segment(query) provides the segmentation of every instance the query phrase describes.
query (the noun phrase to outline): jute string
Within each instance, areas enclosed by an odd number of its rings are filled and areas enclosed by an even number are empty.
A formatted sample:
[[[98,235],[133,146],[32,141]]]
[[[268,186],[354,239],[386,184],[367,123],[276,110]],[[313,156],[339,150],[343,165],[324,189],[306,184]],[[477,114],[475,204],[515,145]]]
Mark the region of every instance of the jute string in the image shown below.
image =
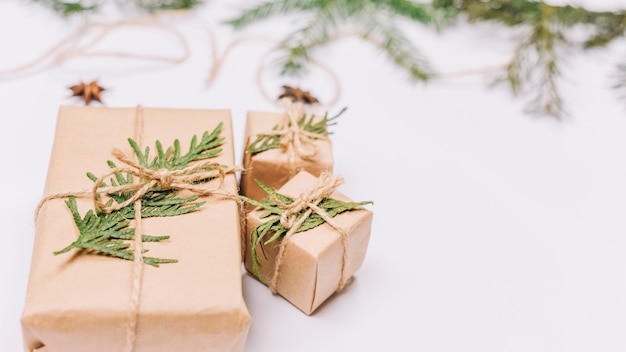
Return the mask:
[[[142,229],[141,198],[134,200],[135,218],[135,226],[133,244],[133,258],[131,304],[130,316],[128,322],[126,332],[126,341],[123,351],[128,352],[133,352],[136,343],[137,335],[137,330],[140,307],[144,268],[143,265],[143,244],[142,237],[143,231]],[[138,145],[143,145],[143,108],[139,105],[135,111],[135,123],[134,138]],[[139,179],[134,178],[133,184],[140,182]],[[95,184],[96,186],[101,184],[102,180],[98,180]],[[94,192],[94,199],[96,199],[96,195]]]
[[[61,192],[52,194],[45,197],[40,201],[36,209],[36,217],[44,204],[49,200],[74,196],[91,196],[94,203],[95,208],[105,212],[112,212],[134,203],[135,215],[135,227],[133,245],[133,261],[131,303],[130,315],[126,327],[126,337],[123,351],[128,352],[134,351],[137,337],[137,329],[141,298],[142,285],[144,268],[143,257],[141,198],[149,191],[154,189],[163,190],[186,190],[202,196],[217,195],[225,199],[237,201],[240,212],[243,205],[238,195],[225,191],[221,189],[226,176],[242,170],[240,167],[223,168],[219,163],[208,161],[201,161],[179,170],[171,170],[165,169],[151,170],[141,165],[136,161],[115,148],[112,153],[115,158],[124,165],[114,169],[98,179],[91,190],[79,190],[75,192]],[[105,179],[117,173],[124,173],[135,176],[132,184],[117,186],[99,187]],[[125,202],[108,206],[102,201],[101,196],[118,192],[133,192],[133,196]],[[139,105],[135,111],[135,118],[134,138],[138,145],[142,145],[143,133],[143,108]],[[195,182],[207,180],[218,181],[212,188]]]
[[[346,271],[349,258],[349,244],[347,232],[327,213],[317,206],[323,199],[329,197],[335,190],[340,185],[344,182],[343,178],[332,178],[330,173],[325,172],[321,174],[311,189],[295,198],[292,203],[286,204],[273,195],[268,195],[283,211],[280,219],[281,223],[288,231],[280,242],[277,256],[274,264],[272,276],[268,282],[268,286],[272,293],[276,294],[280,270],[284,260],[285,252],[288,243],[290,239],[298,230],[303,223],[314,213],[319,215],[323,220],[340,234],[343,248],[343,252],[341,268],[341,275],[338,287],[338,291],[343,290],[348,282]],[[298,213],[305,211],[302,215],[298,218]]]
[[[190,46],[185,36],[176,27],[165,22],[163,18],[167,16],[186,16],[198,21],[209,35],[209,52],[211,64],[205,82],[208,87],[216,78],[226,62],[232,50],[243,43],[256,41],[276,44],[261,57],[256,72],[256,84],[262,96],[269,102],[273,104],[281,104],[275,97],[269,94],[262,81],[263,66],[269,54],[276,51],[280,44],[279,40],[267,36],[255,35],[242,35],[232,39],[220,55],[218,48],[217,36],[211,24],[197,15],[194,11],[184,10],[164,10],[150,16],[112,21],[89,21],[82,24],[43,53],[32,60],[12,68],[6,69],[0,69],[0,79],[7,78],[36,69],[49,61],[54,64],[60,65],[72,59],[95,57],[105,57],[163,62],[177,64],[187,61],[190,57]],[[97,46],[113,33],[124,27],[137,27],[167,31],[177,40],[182,49],[182,53],[178,56],[169,56],[117,51],[96,50]],[[311,60],[311,64],[318,67],[329,75],[335,88],[333,94],[328,102],[310,108],[315,109],[334,105],[339,99],[341,89],[338,76],[330,67],[315,60]],[[79,44],[81,40],[85,40],[85,44]],[[88,37],[94,32],[93,37]]]
[[[294,103],[288,98],[282,99],[285,108],[284,113],[283,129],[269,130],[256,135],[260,136],[264,135],[269,136],[280,136],[280,147],[286,154],[288,158],[288,162],[292,176],[295,172],[295,165],[298,158],[305,160],[312,160],[317,154],[319,150],[319,146],[314,142],[317,140],[328,140],[328,137],[324,135],[307,131],[299,126],[298,121],[303,115],[302,103]]]
[[[163,15],[173,13],[169,11],[142,18],[138,18],[107,22],[103,21],[98,22],[94,21],[84,23],[41,55],[33,60],[13,68],[0,71],[0,78],[26,72],[40,65],[50,59],[57,64],[61,64],[73,58],[88,57],[110,57],[151,61],[158,61],[177,64],[186,61],[190,56],[190,48],[185,36],[176,28],[161,20]],[[171,33],[177,39],[183,50],[182,54],[177,57],[136,53],[99,50],[92,50],[96,45],[100,43],[115,30],[129,26],[160,29]],[[93,30],[97,31],[92,39],[81,45],[72,45],[85,37]]]

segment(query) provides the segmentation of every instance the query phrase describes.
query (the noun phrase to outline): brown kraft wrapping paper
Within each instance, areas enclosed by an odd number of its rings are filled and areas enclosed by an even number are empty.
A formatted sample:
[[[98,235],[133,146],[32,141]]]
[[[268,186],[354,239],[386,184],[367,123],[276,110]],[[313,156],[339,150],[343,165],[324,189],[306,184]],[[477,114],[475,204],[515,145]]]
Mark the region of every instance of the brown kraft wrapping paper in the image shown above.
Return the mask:
[[[248,146],[261,134],[269,132],[277,125],[285,125],[285,113],[259,112],[249,112],[247,116],[246,133],[243,163],[244,171],[241,176],[241,190],[242,194],[254,200],[261,201],[267,194],[254,182],[255,178],[275,189],[280,188],[292,177],[301,170],[305,170],[317,177],[323,172],[327,171],[332,173],[333,165],[332,145],[330,140],[319,139],[314,141],[318,148],[317,153],[312,160],[307,160],[297,157],[293,158],[293,162],[290,162],[290,157],[283,148],[273,149],[258,153],[253,156],[247,152]],[[319,115],[315,119],[322,119]]]
[[[194,212],[174,217],[142,219],[143,234],[172,236],[162,243],[143,244],[151,256],[178,259],[179,263],[163,264],[157,268],[144,264],[134,352],[183,351],[243,351],[251,318],[242,297],[240,236],[240,218],[236,203],[216,196],[200,197],[206,204]],[[52,253],[61,249],[76,239],[78,232],[63,198],[46,201],[38,213],[30,274],[22,322],[25,351],[52,352],[107,352],[123,350],[132,318],[133,261],[93,254],[77,254],[76,250],[56,256]],[[136,108],[113,109],[80,107],[60,107],[44,195],[90,188],[93,184],[85,175],[88,170],[99,176],[109,171],[106,161],[112,160],[111,151],[115,147],[132,154],[126,138],[137,139],[135,130]],[[145,109],[143,111],[143,125],[140,129],[142,147],[149,146],[153,154],[155,141],[160,140],[166,147],[178,138],[185,153],[192,137],[212,130],[222,121],[223,152],[213,160],[226,165],[234,165],[230,111],[226,110]],[[77,197],[79,210],[82,215],[94,206],[89,197]],[[231,174],[226,176],[222,188],[231,192],[237,192],[236,177]]]
[[[289,301],[307,315],[313,314],[317,308],[337,291],[341,278],[343,247],[340,234],[328,224],[325,223],[310,230],[294,234],[287,243],[276,286],[276,292]],[[366,209],[362,208],[340,214],[332,219],[348,234],[349,250],[345,273],[346,277],[352,277],[364,261],[370,236],[373,213]],[[317,178],[305,171],[301,171],[277,191],[290,197],[296,197],[304,190],[310,188],[315,182]],[[279,248],[279,240],[257,249],[261,259],[260,272],[266,283],[272,275]],[[244,260],[246,269],[251,273],[253,272],[250,245],[250,236],[254,229],[267,220],[259,218],[264,211],[256,209],[247,214],[245,241],[246,246]],[[335,190],[330,198],[346,201],[351,200]]]

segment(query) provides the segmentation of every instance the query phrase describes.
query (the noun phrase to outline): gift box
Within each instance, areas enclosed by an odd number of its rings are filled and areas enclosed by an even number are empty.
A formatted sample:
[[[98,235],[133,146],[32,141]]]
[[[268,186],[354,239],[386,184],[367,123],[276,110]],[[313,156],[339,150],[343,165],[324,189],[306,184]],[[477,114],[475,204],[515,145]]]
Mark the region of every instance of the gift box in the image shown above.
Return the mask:
[[[323,171],[332,172],[333,166],[332,144],[328,136],[328,131],[327,127],[341,112],[336,117],[331,117],[305,114],[298,105],[288,105],[283,113],[260,112],[252,111],[247,114],[246,133],[243,160],[244,171],[241,176],[240,188],[243,195],[255,200],[260,200],[266,195],[254,180],[259,180],[276,189],[283,185],[300,170],[305,170],[318,177]]]
[[[185,153],[192,137],[197,134],[196,145],[203,142],[203,131],[214,132],[221,126],[221,146],[213,148],[215,165],[233,165],[234,161],[230,112],[226,110],[187,110],[171,109],[60,107],[42,205],[37,214],[31,268],[22,320],[23,337],[26,351],[62,352],[110,351],[243,351],[251,318],[242,297],[240,219],[238,203],[224,195],[237,193],[236,174],[225,174],[219,187],[215,194],[205,193],[190,205],[198,209],[179,215],[127,220],[143,235],[168,236],[151,238],[157,242],[143,242],[145,264],[83,249],[72,249],[63,254],[57,252],[76,240],[79,233],[71,207],[86,219],[94,208],[94,200],[84,191],[93,189],[94,181],[85,175],[88,171],[95,175],[105,175],[119,165],[107,164],[113,148],[118,148],[128,156],[134,152],[126,138],[133,138],[143,153],[143,146],[152,146],[150,157],[162,151],[164,157],[172,154],[155,147],[155,140],[166,146],[176,145],[175,140],[179,139],[181,155]],[[175,194],[177,198],[192,199],[198,192],[183,190]],[[112,241],[110,250],[125,253],[119,241]],[[124,183],[126,179],[111,175],[117,182]],[[176,202],[166,197],[155,202]],[[201,187],[203,182],[195,181],[190,185]],[[148,211],[152,203],[140,209]],[[163,210],[170,213],[175,207]],[[212,169],[205,165],[202,170]]]
[[[273,292],[281,295],[307,315],[311,315],[320,305],[345,285],[363,263],[370,236],[373,213],[362,206],[370,202],[355,203],[334,189],[339,183],[328,186],[329,174],[324,172],[318,179],[305,171],[301,171],[276,192],[268,188],[270,198],[260,203],[250,199],[251,204],[259,205],[247,214],[245,237],[246,246],[244,260],[246,269],[262,282],[268,285]],[[299,230],[286,234],[282,224],[285,213],[278,208],[288,208],[303,202],[309,204],[298,211],[291,219],[291,226]],[[331,205],[325,216],[330,216],[330,221],[320,220],[319,210],[335,200],[343,202]],[[280,239],[267,243],[270,238],[277,235],[281,230]],[[325,189],[328,194],[320,198],[319,189]],[[281,200],[288,204],[273,207]],[[258,240],[260,233],[264,238]],[[339,182],[338,178],[330,182]],[[322,198],[330,201],[327,204]],[[267,187],[260,182],[261,187]]]

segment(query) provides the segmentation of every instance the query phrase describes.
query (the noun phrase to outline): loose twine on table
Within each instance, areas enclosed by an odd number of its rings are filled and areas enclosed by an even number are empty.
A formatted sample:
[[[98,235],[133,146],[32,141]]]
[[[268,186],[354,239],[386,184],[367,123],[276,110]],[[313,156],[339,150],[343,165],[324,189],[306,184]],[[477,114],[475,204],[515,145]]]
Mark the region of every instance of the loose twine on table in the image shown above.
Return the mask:
[[[190,50],[189,45],[183,34],[173,26],[161,21],[162,14],[159,14],[144,18],[126,19],[117,21],[105,22],[87,22],[83,24],[38,57],[31,61],[13,68],[12,69],[0,70],[0,77],[8,76],[25,72],[39,65],[50,58],[57,64],[61,64],[73,58],[88,57],[107,57],[126,58],[150,61],[158,61],[177,64],[186,61],[190,56]],[[126,52],[106,51],[100,51],[92,50],[95,46],[101,42],[115,30],[126,26],[151,27],[168,31],[178,40],[183,50],[183,54],[177,57],[173,57]],[[77,41],[87,35],[92,29],[100,31],[89,41],[82,45],[71,46],[72,43]]]
[[[269,94],[262,81],[265,61],[271,53],[275,51],[280,41],[267,36],[255,35],[245,35],[235,38],[228,44],[220,55],[217,43],[217,35],[211,25],[193,12],[188,10],[164,10],[146,17],[126,19],[108,22],[104,21],[95,21],[85,22],[38,57],[28,62],[9,69],[0,70],[0,79],[13,76],[34,69],[50,59],[55,64],[60,65],[72,59],[84,58],[107,57],[162,62],[174,64],[181,64],[190,58],[190,46],[182,32],[175,27],[163,21],[164,17],[170,15],[185,15],[193,18],[201,24],[208,33],[211,65],[204,83],[208,86],[215,80],[225,64],[230,54],[234,48],[244,43],[254,41],[271,43],[276,44],[262,56],[256,70],[256,83],[261,96],[274,105],[280,103]],[[116,51],[94,50],[96,46],[102,42],[116,30],[131,26],[164,30],[172,34],[179,43],[183,52],[178,56],[168,56]],[[332,106],[338,101],[341,91],[339,79],[336,73],[328,66],[313,59],[311,64],[318,67],[329,75],[335,88],[329,102],[319,106]],[[98,31],[90,40],[81,45],[75,44],[88,35],[92,31]]]
[[[141,198],[149,191],[154,189],[163,190],[187,190],[201,196],[216,195],[228,200],[233,200],[238,204],[240,211],[243,205],[238,195],[221,189],[226,176],[243,170],[239,167],[232,167],[224,168],[218,162],[202,161],[180,170],[170,170],[166,169],[152,170],[143,166],[119,150],[114,149],[112,153],[115,158],[125,165],[114,169],[98,179],[91,190],[80,190],[76,192],[62,192],[49,195],[42,199],[36,209],[36,217],[44,204],[49,200],[74,196],[91,196],[96,209],[108,213],[117,210],[134,203],[135,215],[135,224],[133,244],[133,261],[131,303],[130,315],[126,328],[126,337],[123,351],[130,352],[134,351],[137,337],[137,327],[144,269],[143,256]],[[125,173],[135,176],[133,184],[100,187],[103,181],[116,173]],[[135,110],[135,125],[134,138],[138,145],[142,145],[143,133],[143,108],[139,105]],[[107,205],[101,200],[101,196],[119,192],[134,192],[133,196],[123,203]],[[207,188],[205,184],[195,183],[209,179],[218,181],[214,187]]]
[[[340,177],[336,178],[332,178],[330,173],[324,172],[319,177],[314,185],[307,191],[294,198],[293,202],[288,204],[282,201],[277,197],[271,194],[268,195],[270,199],[276,203],[283,211],[280,219],[281,225],[285,227],[288,231],[280,242],[278,253],[276,257],[271,278],[268,282],[268,286],[272,293],[276,294],[280,269],[284,261],[285,251],[290,238],[295,234],[303,223],[314,213],[319,215],[323,220],[340,234],[343,250],[341,269],[341,274],[337,290],[342,291],[348,283],[349,279],[346,274],[347,264],[349,260],[349,243],[347,231],[337,224],[331,216],[317,205],[325,198],[329,198],[339,185],[343,184],[344,179]],[[298,219],[298,214],[304,212]]]
[[[234,39],[226,47],[222,54],[218,53],[217,36],[211,25],[192,11],[188,10],[164,10],[147,17],[106,22],[86,22],[34,60],[10,69],[0,70],[0,78],[22,73],[34,68],[52,57],[54,63],[61,64],[73,58],[90,57],[110,57],[163,62],[177,64],[187,61],[190,57],[190,49],[187,39],[176,27],[161,20],[168,15],[184,15],[192,17],[201,23],[209,35],[210,56],[212,61],[205,82],[208,86],[215,80],[224,65],[229,54],[237,46],[248,41],[262,41],[276,44],[262,56],[256,71],[256,85],[263,98],[272,104],[281,103],[269,94],[263,82],[263,76],[264,64],[268,57],[280,47],[281,41],[266,36],[252,35],[244,35]],[[160,29],[170,32],[178,41],[183,50],[182,54],[177,57],[126,52],[92,50],[95,46],[101,42],[115,30],[126,26],[135,26]],[[328,74],[334,86],[334,91],[327,103],[313,105],[310,109],[325,108],[335,105],[341,94],[341,87],[340,80],[336,72],[328,66],[316,60],[312,59],[310,63]],[[443,79],[458,78],[496,72],[504,69],[511,63],[510,59],[507,63],[462,71],[436,74],[430,79]],[[383,43],[373,37],[353,31],[342,31],[333,35],[328,41],[334,41],[347,38],[356,37],[384,49]],[[99,33],[90,41],[81,46],[72,46],[72,42],[77,42],[85,36],[92,29],[100,29]]]

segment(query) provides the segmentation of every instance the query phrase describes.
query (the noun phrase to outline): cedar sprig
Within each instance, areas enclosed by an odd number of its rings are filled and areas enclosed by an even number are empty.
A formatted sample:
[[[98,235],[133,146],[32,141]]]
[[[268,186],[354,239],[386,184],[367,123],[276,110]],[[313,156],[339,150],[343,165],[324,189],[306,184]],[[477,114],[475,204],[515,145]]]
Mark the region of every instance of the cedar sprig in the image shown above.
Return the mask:
[[[496,82],[504,82],[508,84],[513,94],[517,96],[530,96],[527,106],[528,112],[560,118],[567,115],[563,98],[558,88],[562,73],[560,69],[564,60],[563,52],[575,49],[587,49],[605,46],[617,39],[623,37],[626,32],[626,11],[593,11],[581,6],[564,5],[560,6],[548,4],[544,1],[528,0],[433,0],[433,6],[465,18],[471,22],[496,22],[505,26],[519,28],[523,31],[513,55],[513,59],[506,65],[505,71]],[[589,36],[581,42],[577,42],[571,34],[581,28],[589,30]]]
[[[620,96],[623,98],[626,98],[626,64],[619,64],[617,70],[616,77],[614,87],[616,89],[620,92]]]
[[[428,4],[421,4],[406,0],[269,0],[243,10],[238,16],[226,22],[237,29],[274,17],[298,13],[308,14],[308,19],[300,22],[301,24],[284,38],[279,46],[282,57],[279,64],[283,75],[298,75],[304,72],[312,60],[312,51],[328,44],[345,28],[354,28],[361,37],[375,43],[387,56],[392,62],[409,74],[411,78],[420,81],[425,81],[432,75],[429,65],[411,41],[407,39],[403,32],[397,25],[398,21],[406,20],[424,25],[436,25],[441,18],[439,11]]]
[[[135,229],[129,227],[129,219],[133,219],[135,215],[134,209],[130,207],[126,207],[109,214],[101,213],[96,213],[91,209],[82,218],[78,210],[75,197],[70,196],[66,203],[71,212],[72,216],[80,234],[76,241],[61,250],[54,252],[55,255],[66,253],[73,249],[84,250],[102,254],[127,260],[134,260],[134,252],[130,249],[130,245],[127,241],[134,241]],[[176,259],[159,258],[143,256],[143,263],[157,267],[161,264],[168,263],[177,263]],[[157,242],[168,240],[171,236],[154,236],[142,235],[142,242]],[[149,252],[145,248],[142,253]]]
[[[172,145],[165,151],[160,140],[155,142],[156,155],[151,158],[149,146],[142,151],[136,142],[130,137],[128,141],[135,154],[140,165],[155,171],[162,168],[173,170],[185,168],[191,163],[217,156],[223,151],[221,147],[225,138],[220,137],[223,124],[221,123],[211,132],[205,131],[199,141],[196,135],[193,136],[187,153],[182,156],[180,142],[177,138]],[[142,198],[142,216],[150,217],[176,216],[191,212],[202,206],[204,202],[195,202],[199,197],[193,196],[186,198],[176,198],[177,192],[170,190],[161,190],[157,189],[148,191]],[[104,182],[98,187],[113,187],[133,184],[133,175],[117,172],[110,179],[108,184]],[[134,195],[130,192],[114,192],[108,195],[118,203],[123,203]],[[89,171],[86,176],[96,183],[99,178]],[[110,168],[114,169],[118,166],[110,160],[106,162]]]
[[[192,196],[185,198],[177,198],[178,192],[170,190],[148,190],[141,199],[142,203],[142,217],[146,218],[151,217],[161,217],[183,215],[194,211],[204,205],[206,202],[196,202],[199,196]],[[115,173],[113,177],[109,180],[111,187],[114,187],[132,184],[132,175],[122,175],[122,173]],[[128,200],[133,196],[133,192],[113,192],[108,194],[113,200],[119,204]],[[86,175],[94,182],[99,179],[92,172]],[[115,169],[116,165],[112,161],[108,161],[110,167]],[[109,187],[106,183],[102,182],[100,187]],[[134,204],[130,204],[128,207],[134,208]]]
[[[172,145],[165,151],[160,141],[155,142],[156,155],[151,158],[150,153],[150,148],[148,147],[142,152],[139,146],[133,139],[129,138],[128,141],[138,160],[141,165],[152,170],[156,170],[164,168],[171,170],[178,170],[186,167],[193,162],[215,157],[222,152],[221,146],[226,138],[220,136],[223,125],[221,122],[212,132],[205,131],[200,140],[194,135],[190,143],[189,150],[186,154],[181,155],[181,149],[180,142],[177,138]]]
[[[299,127],[305,131],[324,136],[332,134],[327,127],[336,125],[338,116],[339,117],[348,109],[345,107],[332,117],[329,117],[327,111],[322,118],[317,121],[315,116],[303,114],[301,118],[297,121]],[[281,136],[277,134],[261,134],[251,143],[245,151],[253,155],[272,149],[276,149],[280,147]],[[285,128],[285,126],[280,125],[276,125],[271,129],[274,131],[279,131]]]
[[[269,197],[260,202],[254,200],[244,196],[239,196],[242,200],[258,208],[265,210],[260,217],[262,219],[267,219],[267,221],[256,227],[251,234],[250,243],[253,268],[253,274],[263,282],[263,279],[260,271],[261,263],[261,259],[256,247],[259,247],[263,251],[263,247],[285,236],[289,230],[282,225],[279,218],[283,214],[284,210],[279,206]],[[347,211],[358,209],[367,204],[372,204],[372,201],[358,202],[346,202],[331,198],[324,198],[317,206],[332,217]],[[295,232],[298,233],[312,229],[325,223],[324,219],[316,213],[312,213]],[[280,193],[258,180],[254,181],[267,193],[275,197],[280,201],[286,204],[292,204],[294,199]],[[303,216],[306,210],[303,210],[296,215],[296,222]]]
[[[79,214],[74,197],[70,197],[66,203],[79,230],[79,238],[68,246],[53,254],[59,254],[67,252],[73,249],[82,249],[133,261],[134,255],[127,240],[133,240],[135,230],[129,226],[129,221],[135,217],[135,207],[133,203],[111,213],[88,211],[83,218]],[[140,164],[144,167],[156,170],[163,168],[170,170],[182,169],[194,162],[214,157],[220,154],[224,138],[220,137],[223,124],[221,122],[210,134],[207,130],[199,140],[194,134],[187,153],[182,154],[179,140],[175,140],[172,147],[164,149],[160,141],[155,142],[156,155],[152,157],[148,146],[143,152],[133,139],[128,140]],[[178,198],[178,192],[170,189],[150,189],[141,198],[141,218],[174,216],[186,214],[194,211],[201,207],[206,202],[197,202],[198,196]],[[114,187],[128,185],[133,183],[132,175],[116,171],[108,181],[103,181],[98,187]],[[105,206],[110,206],[115,202],[121,204],[133,196],[133,192],[112,192]],[[155,266],[164,263],[174,263],[178,260],[147,257],[143,257],[144,263]],[[150,236],[142,235],[142,241],[147,242],[158,242],[169,238],[169,236]],[[94,182],[98,182],[98,177],[89,171],[86,176]],[[117,165],[112,160],[107,161],[109,168],[116,169]]]
[[[75,14],[92,12],[98,10],[99,6],[99,2],[91,1],[84,1],[50,0],[34,0],[49,7],[56,12],[63,16],[70,16]]]
[[[132,0],[133,5],[143,10],[150,12],[155,12],[163,10],[184,10],[191,9],[197,7],[203,3],[203,0]]]

